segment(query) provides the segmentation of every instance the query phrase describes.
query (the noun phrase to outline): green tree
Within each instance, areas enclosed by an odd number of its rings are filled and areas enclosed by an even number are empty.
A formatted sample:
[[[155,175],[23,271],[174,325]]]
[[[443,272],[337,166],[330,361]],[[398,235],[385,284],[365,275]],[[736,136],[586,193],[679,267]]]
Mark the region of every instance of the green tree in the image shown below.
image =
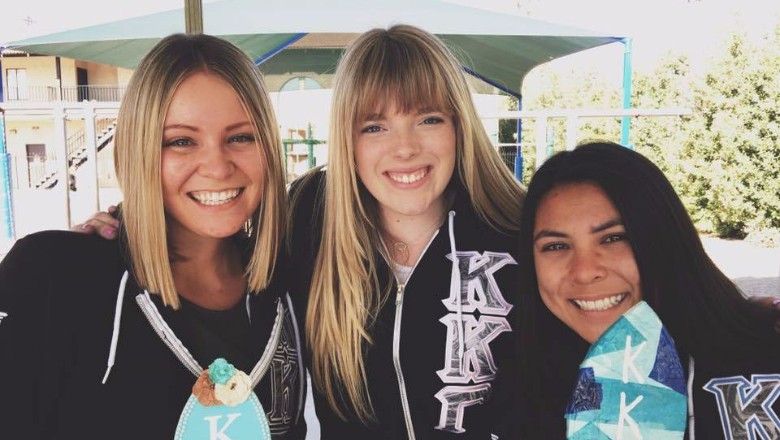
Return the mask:
[[[743,33],[735,32],[728,36],[726,48],[717,58],[711,70],[694,86],[694,115],[682,153],[684,178],[680,189],[690,210],[702,228],[712,230],[723,236],[742,236],[753,231],[780,228],[780,178],[778,174],[780,155],[778,115],[780,99],[780,54],[777,31],[758,43],[748,40]]]
[[[682,54],[668,53],[660,61],[658,66],[649,73],[638,72],[634,78],[632,90],[632,107],[645,109],[672,108],[676,107],[691,108],[693,101],[690,68],[687,57]],[[653,161],[667,176],[676,187],[679,182],[680,166],[679,156],[680,148],[687,136],[687,129],[691,118],[687,116],[664,116],[662,117],[637,117],[632,119],[630,143],[634,146],[635,150]]]

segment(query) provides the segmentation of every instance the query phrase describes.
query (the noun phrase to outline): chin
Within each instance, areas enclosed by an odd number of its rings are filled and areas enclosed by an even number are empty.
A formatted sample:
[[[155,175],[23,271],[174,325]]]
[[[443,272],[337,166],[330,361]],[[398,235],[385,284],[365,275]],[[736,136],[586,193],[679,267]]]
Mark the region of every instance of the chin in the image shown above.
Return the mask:
[[[231,237],[240,232],[243,231],[243,223],[235,227],[231,228],[226,228],[224,224],[217,227],[211,228],[202,228],[197,232],[200,236],[212,238],[226,238]]]
[[[392,211],[405,216],[416,216],[424,214],[428,212],[431,207],[431,203],[421,203],[418,199],[414,202],[408,203],[396,203],[395,206],[389,204],[388,208]]]

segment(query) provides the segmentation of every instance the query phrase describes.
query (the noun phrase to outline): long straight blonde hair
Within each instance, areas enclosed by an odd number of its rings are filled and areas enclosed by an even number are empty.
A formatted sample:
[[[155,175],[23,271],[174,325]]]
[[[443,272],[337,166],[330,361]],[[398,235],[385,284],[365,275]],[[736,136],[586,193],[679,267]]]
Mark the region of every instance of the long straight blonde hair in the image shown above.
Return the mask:
[[[227,42],[212,36],[175,34],[163,39],[144,57],[133,74],[119,110],[115,140],[115,169],[124,197],[121,222],[130,256],[134,275],[140,286],[161,295],[165,304],[175,309],[180,306],[170,266],[171,252],[167,238],[161,183],[161,155],[164,119],[175,91],[184,79],[196,72],[206,72],[226,82],[236,91],[251,122],[259,146],[258,151],[267,166],[262,201],[245,226],[252,250],[246,270],[249,291],[258,292],[266,288],[273,273],[285,223],[286,201],[281,143],[277,124],[262,76],[251,60],[239,49]]]
[[[363,424],[373,420],[374,414],[368,388],[364,359],[366,346],[372,343],[371,329],[390,288],[379,286],[377,254],[383,252],[377,202],[360,182],[356,174],[354,135],[358,124],[368,115],[393,103],[403,112],[432,107],[452,115],[456,130],[456,163],[457,175],[478,214],[484,221],[498,230],[510,233],[519,230],[520,212],[524,191],[501,160],[491,143],[476,112],[468,85],[460,66],[441,40],[420,29],[403,24],[386,29],[374,29],[363,34],[348,47],[335,73],[329,140],[329,156],[324,195],[324,213],[322,237],[314,268],[306,325],[315,384],[327,397],[331,407],[343,419],[350,410]]]

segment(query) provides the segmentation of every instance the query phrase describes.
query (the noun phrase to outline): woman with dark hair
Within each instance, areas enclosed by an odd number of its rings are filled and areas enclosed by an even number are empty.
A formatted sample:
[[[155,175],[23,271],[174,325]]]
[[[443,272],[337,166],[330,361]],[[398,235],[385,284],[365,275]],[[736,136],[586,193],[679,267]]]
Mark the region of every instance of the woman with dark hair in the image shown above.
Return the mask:
[[[777,397],[780,393],[780,339],[773,329],[778,312],[747,300],[735,285],[715,266],[703,249],[699,236],[676,193],[661,171],[643,156],[613,143],[590,143],[552,157],[539,169],[530,184],[523,211],[520,240],[521,290],[519,329],[521,374],[526,387],[522,391],[536,407],[529,408],[530,420],[536,420],[532,438],[565,438],[564,415],[578,376],[578,365],[591,343],[636,304],[644,300],[655,311],[674,340],[688,383],[688,437],[705,439],[780,438]]]

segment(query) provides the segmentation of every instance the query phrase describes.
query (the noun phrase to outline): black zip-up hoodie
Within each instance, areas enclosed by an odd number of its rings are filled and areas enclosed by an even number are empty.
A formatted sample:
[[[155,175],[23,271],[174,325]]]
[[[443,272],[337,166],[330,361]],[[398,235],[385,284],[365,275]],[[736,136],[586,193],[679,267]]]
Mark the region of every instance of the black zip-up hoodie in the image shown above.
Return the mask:
[[[516,439],[515,426],[523,416],[514,404],[514,351],[511,322],[518,283],[515,258],[516,240],[511,236],[499,233],[478,218],[465,193],[461,190],[441,227],[431,241],[404,287],[400,290],[384,259],[376,254],[381,288],[391,286],[391,295],[383,305],[371,332],[374,342],[366,351],[365,362],[370,395],[377,421],[364,426],[354,416],[345,421],[338,418],[315,386],[314,399],[323,439],[491,439],[491,433],[501,439]],[[323,171],[306,182],[304,189],[296,182],[291,190],[295,201],[293,217],[291,292],[303,327],[314,263],[321,234]],[[452,254],[458,255],[454,267]]]
[[[197,378],[190,363],[195,360],[181,350],[178,338],[187,327],[181,313],[163,305],[160,296],[144,294],[130,274],[119,243],[94,236],[52,231],[34,234],[18,241],[0,265],[0,429],[0,437],[7,440],[100,439],[172,439],[182,411]],[[267,414],[274,439],[304,439],[306,430],[302,414],[305,392],[305,383],[294,315],[287,295],[275,284],[261,294],[247,296],[246,307],[249,318],[248,354],[251,364],[259,367],[252,377],[259,379],[255,391]],[[199,367],[206,368],[211,360],[199,360]]]

